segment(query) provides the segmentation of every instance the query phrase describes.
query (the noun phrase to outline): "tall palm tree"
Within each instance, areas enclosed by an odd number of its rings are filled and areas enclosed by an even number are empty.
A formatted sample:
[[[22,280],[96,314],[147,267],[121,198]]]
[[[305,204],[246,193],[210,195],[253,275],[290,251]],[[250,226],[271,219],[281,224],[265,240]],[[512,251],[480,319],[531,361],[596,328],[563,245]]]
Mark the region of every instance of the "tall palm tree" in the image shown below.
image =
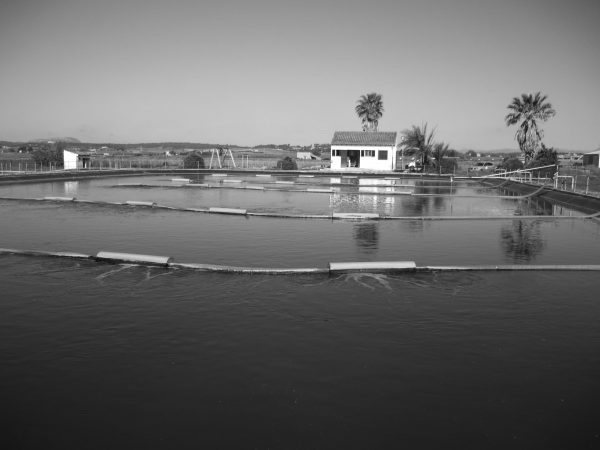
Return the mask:
[[[355,108],[355,110],[362,123],[362,127],[363,131],[377,131],[379,120],[382,116],[384,109],[381,95],[376,93],[370,93],[360,97]]]
[[[510,111],[505,118],[506,125],[509,126],[519,123],[520,124],[515,136],[521,150],[525,157],[525,165],[534,159],[541,146],[543,132],[538,126],[539,121],[544,122],[557,114],[550,103],[546,102],[547,96],[538,92],[535,94],[522,94],[520,98],[515,96],[512,101],[507,107]]]
[[[435,130],[427,131],[428,125],[426,122],[423,126],[416,126],[414,125],[409,129],[402,131],[403,137],[403,145],[408,151],[413,150],[416,155],[420,158],[423,169],[427,164],[428,166],[430,156],[431,156],[434,144],[434,140]]]

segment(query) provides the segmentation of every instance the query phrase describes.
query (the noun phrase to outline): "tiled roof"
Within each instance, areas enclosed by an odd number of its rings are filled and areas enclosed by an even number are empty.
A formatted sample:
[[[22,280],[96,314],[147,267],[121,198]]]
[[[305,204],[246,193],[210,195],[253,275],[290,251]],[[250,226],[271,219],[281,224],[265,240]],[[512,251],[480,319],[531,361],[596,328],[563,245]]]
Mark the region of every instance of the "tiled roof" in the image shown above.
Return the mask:
[[[362,131],[356,132],[352,131],[348,132],[346,131],[335,131],[331,144],[332,145],[351,145],[374,146],[390,146],[396,144],[397,132],[376,132]]]

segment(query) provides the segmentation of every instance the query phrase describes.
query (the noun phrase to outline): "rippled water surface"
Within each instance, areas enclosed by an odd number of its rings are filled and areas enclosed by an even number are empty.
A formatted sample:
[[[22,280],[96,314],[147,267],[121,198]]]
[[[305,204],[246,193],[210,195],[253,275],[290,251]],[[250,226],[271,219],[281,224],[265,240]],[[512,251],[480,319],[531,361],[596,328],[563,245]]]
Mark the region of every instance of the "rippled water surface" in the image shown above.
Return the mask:
[[[589,273],[555,274],[535,273],[438,274],[391,276],[376,274],[289,277],[220,275],[177,270],[84,263],[53,259],[0,256],[0,272],[3,294],[0,304],[0,396],[5,414],[2,448],[373,448],[378,447],[445,448],[449,442],[460,448],[592,448],[598,443],[600,352],[600,306],[597,300],[597,275]]]

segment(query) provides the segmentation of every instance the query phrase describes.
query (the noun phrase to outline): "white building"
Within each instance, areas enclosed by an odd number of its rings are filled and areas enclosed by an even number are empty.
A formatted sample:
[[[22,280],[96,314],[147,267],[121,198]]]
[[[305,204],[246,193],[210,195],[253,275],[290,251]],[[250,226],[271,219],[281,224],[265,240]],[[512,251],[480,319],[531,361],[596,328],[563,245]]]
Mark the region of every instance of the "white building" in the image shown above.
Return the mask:
[[[595,167],[600,167],[600,149],[595,151],[583,154],[583,165],[591,165]]]
[[[396,132],[352,132],[336,131],[331,142],[331,170],[343,170],[349,168],[358,168],[372,170],[390,171],[396,169],[396,150],[398,143],[398,137]]]
[[[69,150],[63,150],[63,155],[64,169],[67,170],[86,169],[90,168],[90,155],[71,149]]]

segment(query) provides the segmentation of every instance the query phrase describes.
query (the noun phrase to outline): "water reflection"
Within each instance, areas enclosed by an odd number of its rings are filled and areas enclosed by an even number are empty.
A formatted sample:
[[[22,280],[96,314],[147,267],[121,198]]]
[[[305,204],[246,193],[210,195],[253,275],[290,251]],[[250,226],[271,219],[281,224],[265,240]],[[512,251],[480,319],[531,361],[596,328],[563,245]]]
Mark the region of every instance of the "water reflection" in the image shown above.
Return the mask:
[[[554,215],[554,209],[553,204],[545,200],[537,198],[528,198],[526,199],[518,200],[515,210],[515,214],[520,215]]]
[[[353,236],[359,248],[366,251],[366,253],[373,253],[378,249],[379,233],[378,226],[380,225],[376,222],[370,222],[366,223],[358,223],[353,226]]]
[[[331,211],[342,212],[376,212],[382,214],[391,215],[394,213],[394,209],[396,202],[399,197],[394,195],[389,196],[383,195],[364,195],[356,193],[351,193],[346,190],[340,192],[336,192],[330,195],[329,204]]]
[[[77,181],[65,181],[64,183],[64,187],[63,187],[65,195],[75,197],[78,191],[78,186],[79,182]]]
[[[540,222],[534,221],[515,220],[509,225],[502,226],[500,235],[501,239],[501,244],[505,255],[515,261],[528,262],[541,254],[545,247],[545,243],[542,236],[540,228]]]

